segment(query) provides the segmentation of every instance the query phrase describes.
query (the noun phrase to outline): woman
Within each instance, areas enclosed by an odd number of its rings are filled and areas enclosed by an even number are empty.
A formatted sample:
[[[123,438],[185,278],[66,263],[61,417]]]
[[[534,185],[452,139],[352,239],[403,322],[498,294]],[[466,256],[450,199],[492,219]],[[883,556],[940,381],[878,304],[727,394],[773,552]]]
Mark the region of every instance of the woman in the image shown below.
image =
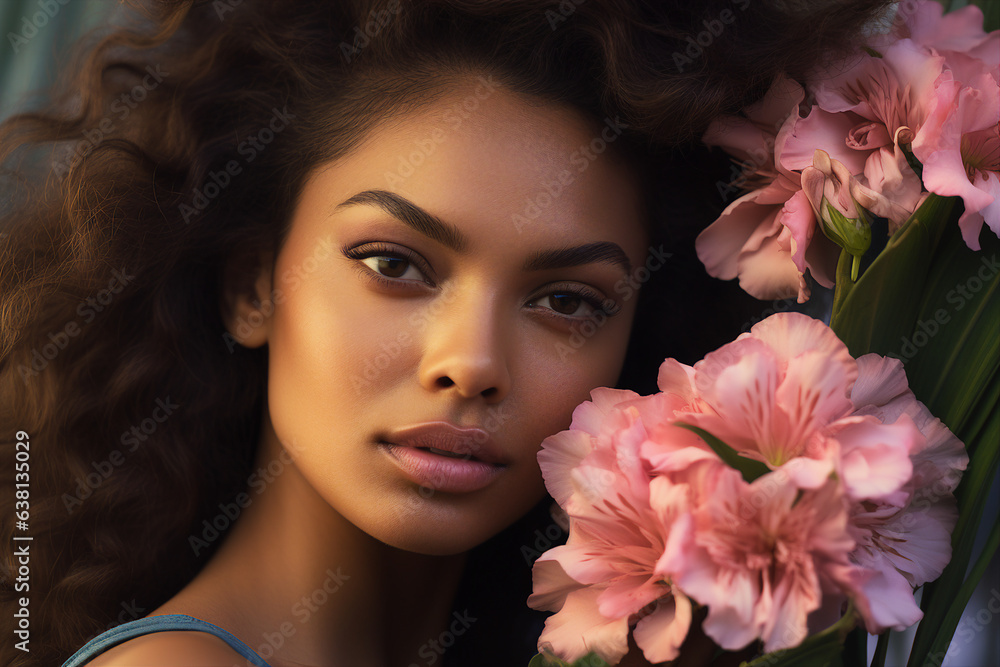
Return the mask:
[[[781,3],[509,2],[427,1],[162,3],[128,31],[115,32],[88,54],[49,113],[15,117],[0,134],[13,195],[3,250],[3,439],[13,459],[15,433],[31,436],[30,526],[16,527],[10,492],[3,498],[3,544],[31,535],[31,589],[17,587],[18,555],[5,551],[4,602],[31,595],[30,653],[4,643],[5,665],[57,665],[111,624],[137,619],[146,633],[130,638],[105,633],[67,665],[191,664],[348,665],[522,664],[534,651],[539,619],[524,607],[531,559],[560,539],[534,457],[543,438],[568,426],[572,411],[594,387],[616,385],[649,391],[663,356],[694,357],[730,338],[751,311],[696,275],[689,242],[716,187],[703,155],[667,150],[698,136],[712,115],[741,108],[762,94],[776,72],[802,73],[827,44],[844,44],[878,4],[858,1],[819,7]],[[200,632],[173,631],[148,619],[195,625]]]

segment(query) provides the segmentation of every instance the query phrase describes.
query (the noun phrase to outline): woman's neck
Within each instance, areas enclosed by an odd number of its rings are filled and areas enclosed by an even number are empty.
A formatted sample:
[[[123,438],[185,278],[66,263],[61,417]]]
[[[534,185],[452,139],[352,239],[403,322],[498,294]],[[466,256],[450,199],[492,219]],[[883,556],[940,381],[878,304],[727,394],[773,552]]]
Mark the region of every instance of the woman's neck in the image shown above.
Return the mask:
[[[366,667],[401,667],[422,662],[454,621],[451,608],[466,556],[428,556],[400,550],[372,538],[336,512],[310,485],[278,443],[267,417],[254,470],[274,471],[257,477],[245,494],[234,499],[232,505],[220,509],[220,517],[240,511],[218,551],[189,585],[152,614],[187,613],[225,628],[263,656],[274,667],[285,665],[310,665]]]

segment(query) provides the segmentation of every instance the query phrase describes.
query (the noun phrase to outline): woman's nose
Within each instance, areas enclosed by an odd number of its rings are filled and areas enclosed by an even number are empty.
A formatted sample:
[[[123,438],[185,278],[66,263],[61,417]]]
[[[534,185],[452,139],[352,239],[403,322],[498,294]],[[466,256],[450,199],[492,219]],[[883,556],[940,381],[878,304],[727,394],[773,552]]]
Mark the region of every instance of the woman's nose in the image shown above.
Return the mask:
[[[429,318],[424,337],[425,346],[419,372],[421,385],[429,391],[453,391],[465,398],[480,396],[494,403],[502,400],[510,390],[510,375],[505,351],[504,320],[494,299],[469,293],[462,295],[453,295],[452,299]]]

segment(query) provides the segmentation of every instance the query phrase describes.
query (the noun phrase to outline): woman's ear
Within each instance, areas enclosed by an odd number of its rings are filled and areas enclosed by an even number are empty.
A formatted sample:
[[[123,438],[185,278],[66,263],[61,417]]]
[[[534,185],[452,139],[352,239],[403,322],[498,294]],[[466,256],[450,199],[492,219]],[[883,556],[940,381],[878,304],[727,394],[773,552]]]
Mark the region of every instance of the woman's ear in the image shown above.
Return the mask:
[[[274,307],[272,296],[272,275],[275,255],[270,250],[233,255],[228,261],[223,272],[220,299],[221,315],[227,330],[236,342],[247,348],[257,348],[267,343],[270,329],[270,320]]]

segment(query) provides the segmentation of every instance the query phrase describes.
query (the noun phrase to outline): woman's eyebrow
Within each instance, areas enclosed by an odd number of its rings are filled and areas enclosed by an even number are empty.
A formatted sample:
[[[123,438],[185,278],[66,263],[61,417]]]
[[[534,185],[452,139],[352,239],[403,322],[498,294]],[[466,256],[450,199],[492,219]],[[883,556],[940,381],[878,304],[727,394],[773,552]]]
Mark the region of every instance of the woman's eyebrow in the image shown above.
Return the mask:
[[[415,230],[459,252],[465,250],[469,245],[468,240],[457,228],[426,211],[399,194],[379,189],[372,189],[357,193],[335,207],[334,211],[353,205],[375,205]],[[611,263],[621,266],[627,273],[631,271],[631,264],[625,252],[618,244],[610,242],[596,242],[573,247],[541,251],[528,258],[524,264],[524,271],[534,271],[572,267],[597,262]]]
[[[418,232],[459,252],[468,247],[468,240],[458,229],[424,210],[400,195],[387,191],[375,189],[357,193],[335,207],[334,211],[353,205],[375,205]]]
[[[524,270],[529,271],[564,268],[598,262],[609,263],[621,266],[627,274],[631,272],[631,264],[625,252],[618,244],[610,242],[596,242],[573,247],[542,251],[537,253],[525,261]]]

